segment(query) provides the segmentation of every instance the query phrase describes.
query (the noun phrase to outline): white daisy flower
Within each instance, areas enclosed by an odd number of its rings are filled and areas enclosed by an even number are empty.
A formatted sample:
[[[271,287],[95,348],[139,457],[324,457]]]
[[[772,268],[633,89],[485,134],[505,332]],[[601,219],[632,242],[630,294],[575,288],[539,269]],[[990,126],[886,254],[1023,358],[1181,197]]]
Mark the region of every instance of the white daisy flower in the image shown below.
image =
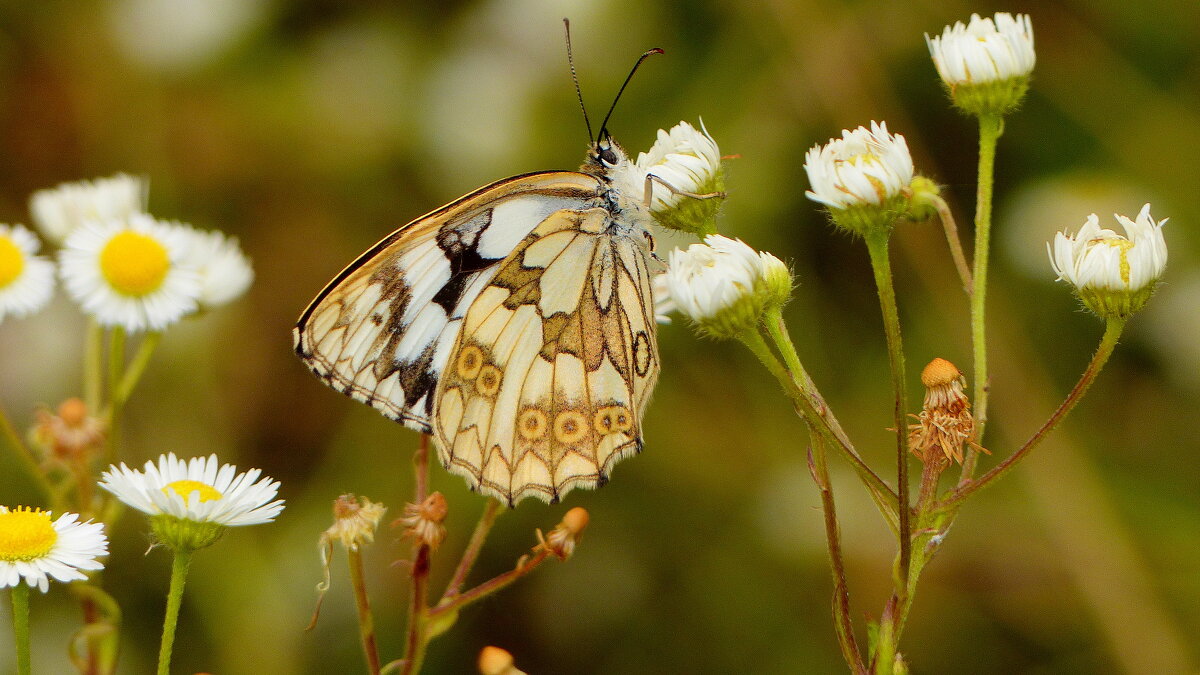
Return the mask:
[[[1032,25],[1028,15],[1018,14],[1015,18],[1007,13],[996,13],[994,20],[973,14],[968,25],[958,22],[952,27],[947,26],[940,37],[925,37],[934,65],[956,105],[969,113],[977,115],[999,115],[1010,111],[1021,101],[1028,88],[1030,76],[1036,62]]]
[[[39,588],[43,592],[47,592],[49,577],[64,583],[88,578],[83,571],[100,570],[105,566],[95,558],[107,555],[108,542],[101,523],[78,523],[79,514],[65,513],[52,523],[51,513],[26,507],[8,508],[0,505],[0,588],[13,587],[23,580],[27,586]]]
[[[808,198],[834,210],[858,207],[884,207],[897,198],[912,182],[914,175],[913,161],[903,135],[889,133],[885,124],[872,121],[870,130],[861,126],[853,131],[843,130],[841,139],[832,139],[825,145],[815,145],[806,154],[804,167],[812,188],[805,193]]]
[[[1167,247],[1161,230],[1167,219],[1155,222],[1150,213],[1150,204],[1145,204],[1134,221],[1120,214],[1114,214],[1127,235],[1101,228],[1096,214],[1089,215],[1081,229],[1074,235],[1058,232],[1052,245],[1048,243],[1047,248],[1053,268],[1059,279],[1070,283],[1087,306],[1102,316],[1128,316],[1142,307],[1164,272],[1167,260]]]
[[[1036,62],[1032,24],[1028,15],[1018,14],[1015,18],[1006,12],[995,13],[995,18],[983,18],[973,13],[967,26],[961,22],[945,27],[941,36],[925,37],[932,58],[940,76],[948,86],[977,84],[1028,76],[1032,71]]]
[[[654,301],[654,311],[656,323],[665,325],[673,323],[670,315],[678,310],[678,306],[671,295],[666,270],[655,275],[652,279],[652,289]]]
[[[659,129],[656,141],[649,151],[642,153],[623,170],[615,173],[614,178],[618,190],[625,194],[640,198],[645,194],[647,176],[653,176],[670,185],[673,190],[658,182],[652,183],[649,210],[659,224],[665,227],[693,232],[711,232],[715,226],[715,216],[722,200],[720,197],[698,199],[682,194],[705,195],[721,192],[725,186],[720,152],[715,141],[703,126],[698,130],[685,120],[667,131]]]
[[[202,290],[201,275],[185,264],[192,238],[180,228],[160,222],[146,214],[133,214],[129,219],[87,223],[71,234],[59,254],[62,278],[69,294],[102,325],[123,327],[130,332],[149,330],[159,331],[197,309],[197,301]]]
[[[51,261],[36,255],[40,245],[36,236],[21,225],[0,225],[0,323],[6,316],[21,317],[32,313],[42,308],[52,296],[54,285],[54,266]]]
[[[284,501],[275,499],[280,483],[268,477],[260,480],[261,470],[253,469],[239,474],[233,465],[219,463],[215,454],[205,458],[179,459],[173,453],[159,457],[157,464],[149,460],[142,471],[130,469],[123,463],[118,467],[114,466],[102,474],[100,486],[128,505],[152,516],[167,516],[196,523],[211,523],[229,527],[269,523],[284,509]]]
[[[710,234],[703,244],[692,244],[686,251],[677,249],[671,252],[666,277],[667,290],[681,313],[693,321],[703,332],[716,337],[735,337],[756,325],[766,308],[782,306],[791,292],[791,277],[786,265],[769,253],[759,253],[739,240]]]
[[[230,237],[219,231],[202,231],[182,224],[178,225],[191,239],[183,264],[198,271],[201,279],[200,308],[211,309],[228,303],[240,296],[247,290],[254,278],[254,273],[249,260],[239,246],[236,238]]]
[[[91,221],[124,220],[133,214],[145,212],[149,184],[145,179],[122,174],[118,174],[109,178],[61,184],[55,188],[37,191],[31,197],[30,208],[34,223],[50,241],[60,245],[73,232],[85,223]]]

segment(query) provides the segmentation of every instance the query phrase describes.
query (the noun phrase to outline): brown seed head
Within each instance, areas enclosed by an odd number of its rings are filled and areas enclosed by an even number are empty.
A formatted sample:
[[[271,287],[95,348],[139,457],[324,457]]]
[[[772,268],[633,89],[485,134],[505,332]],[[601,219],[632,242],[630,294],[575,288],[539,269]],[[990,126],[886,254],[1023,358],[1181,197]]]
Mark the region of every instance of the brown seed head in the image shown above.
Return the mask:
[[[515,667],[513,656],[507,651],[501,648],[488,645],[481,650],[478,660],[478,668],[481,675],[526,675]]]
[[[583,532],[586,528],[590,518],[588,512],[580,507],[575,507],[567,512],[560,523],[548,534],[535,550],[543,549],[556,556],[561,560],[565,560],[571,556]]]
[[[86,404],[80,399],[76,397],[72,397],[67,399],[61,403],[58,409],[58,415],[68,427],[79,428],[86,419],[88,410]]]
[[[926,388],[923,410],[918,417],[918,423],[909,426],[909,443],[911,451],[926,462],[963,461],[963,445],[969,442],[974,430],[974,422],[970,409],[970,401],[965,391],[965,378],[955,365],[945,359],[935,358],[922,370],[922,381]]]
[[[103,445],[106,433],[104,422],[96,417],[89,415],[86,404],[78,398],[70,398],[61,403],[55,415],[43,408],[37,412],[37,424],[32,433],[34,440],[50,450],[54,459],[68,463],[89,461],[90,456]]]
[[[922,369],[921,379],[923,384],[927,389],[942,386],[946,386],[962,377],[962,374],[954,364],[942,358],[935,358]]]
[[[446,530],[443,524],[448,512],[448,505],[446,500],[440,492],[433,492],[420,504],[405,504],[405,516],[398,521],[406,526],[405,536],[411,537],[419,543],[428,546],[435,551],[446,535]]]

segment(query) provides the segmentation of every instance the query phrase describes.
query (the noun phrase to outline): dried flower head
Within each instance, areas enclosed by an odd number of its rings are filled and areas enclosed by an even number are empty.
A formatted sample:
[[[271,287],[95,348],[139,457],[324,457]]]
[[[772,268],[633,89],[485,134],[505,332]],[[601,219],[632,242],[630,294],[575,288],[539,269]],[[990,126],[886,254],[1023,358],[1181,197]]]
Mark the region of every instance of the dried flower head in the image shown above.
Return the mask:
[[[507,651],[501,648],[489,645],[484,647],[479,654],[478,663],[478,668],[481,675],[527,675],[515,667],[513,656]]]
[[[327,542],[340,541],[347,550],[357,550],[360,546],[373,542],[374,534],[380,520],[386,511],[386,506],[372,502],[364,497],[357,497],[352,494],[345,494],[338,497],[333,504],[334,523],[321,535],[322,547]]]
[[[37,413],[38,422],[33,431],[34,438],[39,444],[48,449],[54,458],[61,461],[70,461],[87,458],[93,450],[98,449],[103,444],[106,433],[105,425],[101,419],[89,414],[87,406],[81,399],[73,397],[61,402],[56,415],[42,408]]]
[[[448,505],[446,500],[440,492],[435,492],[429,495],[420,505],[410,503],[405,505],[405,515],[398,522],[406,527],[404,535],[413,539],[419,544],[427,546],[435,551],[446,535],[446,530],[443,524],[448,512]]]
[[[968,442],[974,430],[974,421],[970,411],[970,402],[965,392],[965,378],[953,363],[941,358],[934,358],[922,371],[921,379],[926,388],[923,410],[917,418],[920,422],[909,426],[909,445],[912,452],[926,462],[954,460],[961,463],[963,459],[962,446]]]
[[[539,543],[533,550],[544,550],[556,556],[561,560],[565,560],[571,556],[590,519],[588,512],[583,507],[576,507],[571,509],[563,516],[562,520],[548,535],[542,536],[540,529],[538,533]]]

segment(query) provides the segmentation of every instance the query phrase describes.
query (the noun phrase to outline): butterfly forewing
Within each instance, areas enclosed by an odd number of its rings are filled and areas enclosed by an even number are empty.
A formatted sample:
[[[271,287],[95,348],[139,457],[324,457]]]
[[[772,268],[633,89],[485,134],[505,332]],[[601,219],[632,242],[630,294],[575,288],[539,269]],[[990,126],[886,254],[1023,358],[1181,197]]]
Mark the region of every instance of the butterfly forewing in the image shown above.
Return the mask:
[[[557,211],[595,205],[599,189],[597,178],[582,173],[558,171],[522,175],[486,186],[402,227],[367,251],[338,275],[304,311],[294,331],[295,350],[308,366],[332,387],[419,431],[430,432],[434,408],[434,390],[457,339],[463,317],[510,253],[538,224]]]
[[[647,240],[612,226],[612,214],[603,208],[563,209],[543,219],[498,267],[467,310],[435,395],[434,433],[443,463],[483,492],[512,503],[530,494],[552,502],[574,487],[595,487],[604,483],[614,463],[641,448],[641,416],[658,372]]]

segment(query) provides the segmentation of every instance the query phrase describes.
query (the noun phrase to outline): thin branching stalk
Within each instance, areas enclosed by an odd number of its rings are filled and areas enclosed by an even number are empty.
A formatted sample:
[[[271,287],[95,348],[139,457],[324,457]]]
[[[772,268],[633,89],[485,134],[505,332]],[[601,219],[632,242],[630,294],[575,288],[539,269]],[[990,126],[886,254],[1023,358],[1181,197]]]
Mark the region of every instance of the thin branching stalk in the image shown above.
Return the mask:
[[[37,488],[51,504],[57,506],[54,489],[29,448],[16,431],[2,406],[0,406],[0,436],[5,444],[24,466]]]
[[[973,281],[970,269],[966,261],[957,226],[953,214],[946,201],[939,196],[933,196],[931,200],[938,214],[944,230],[950,252],[964,289],[968,296],[973,296]]]
[[[29,610],[29,587],[22,581],[18,581],[10,590],[12,608],[17,666],[17,674],[22,675],[31,675],[31,669]]]
[[[107,361],[107,381],[109,390],[107,394],[112,410],[108,420],[106,439],[106,459],[110,464],[115,463],[118,452],[120,429],[120,410],[123,405],[124,400],[118,401],[120,383],[125,371],[125,343],[126,334],[124,328],[116,325],[109,334],[109,347]]]
[[[545,561],[550,554],[546,548],[541,548],[531,556],[524,556],[513,570],[499,575],[467,591],[444,600],[429,610],[428,614],[431,619],[462,608],[510,585],[536,568]]]
[[[998,115],[981,115],[979,119],[980,130],[977,195],[975,221],[975,241],[973,263],[974,269],[971,308],[972,343],[974,366],[974,384],[973,401],[976,424],[974,442],[982,445],[987,418],[989,377],[987,364],[985,311],[989,254],[995,155],[997,142],[1003,130],[1003,118]],[[960,483],[968,482],[973,475],[978,461],[978,451],[968,446],[962,468]]]
[[[184,588],[193,552],[182,549],[175,549],[172,567],[172,572],[160,647],[157,675],[169,675],[174,641]]]
[[[426,597],[428,583],[430,547],[424,544],[418,544],[411,571],[412,585],[408,616],[408,624],[405,653],[401,675],[411,675],[420,672],[428,642],[425,629],[429,613]]]
[[[110,403],[110,415],[115,416],[128,400],[143,374],[162,336],[162,332],[149,332],[142,339],[135,354],[126,367],[118,385],[114,389],[113,399]]]
[[[763,326],[787,364],[782,365],[763,337],[756,331],[748,331],[739,338],[777,379],[799,413],[830,445],[840,450],[850,463],[893,530],[897,528],[896,493],[862,460],[800,362],[789,337],[780,310],[770,310],[764,318]]]
[[[421,433],[418,446],[413,459],[415,474],[415,496],[414,503],[420,505],[428,495],[429,467],[429,448],[431,435]]]
[[[473,565],[477,559],[480,552],[495,521],[503,511],[501,503],[493,498],[488,500],[472,534],[468,544],[442,597],[443,601],[459,594]]]
[[[356,602],[361,641],[368,668],[368,672],[372,675],[379,675],[381,667],[376,641],[374,623],[368,595],[366,589],[361,551],[357,546],[347,547],[348,563],[349,571]]]
[[[938,508],[947,509],[956,508],[970,495],[991,484],[1008,472],[1030,453],[1062,420],[1077,404],[1095,380],[1114,350],[1125,325],[1125,320],[1112,318],[1107,320],[1105,331],[1095,353],[1080,378],[1064,400],[1045,423],[1015,452],[989,471],[976,480],[961,484],[941,501]]]
[[[888,350],[890,371],[893,394],[893,420],[896,442],[897,487],[899,522],[899,554],[898,577],[895,585],[900,595],[899,603],[903,606],[908,584],[911,555],[911,535],[908,476],[908,456],[906,426],[906,372],[899,318],[892,278],[888,246],[889,232],[885,230],[876,230],[867,234],[865,238],[878,291]]]
[[[825,441],[810,428],[811,445],[808,455],[808,462],[811,474],[820,494],[834,586],[832,606],[835,623],[835,631],[846,663],[856,675],[867,673],[860,649],[855,638],[850,613],[848,588],[840,540],[840,529],[826,459]]]

